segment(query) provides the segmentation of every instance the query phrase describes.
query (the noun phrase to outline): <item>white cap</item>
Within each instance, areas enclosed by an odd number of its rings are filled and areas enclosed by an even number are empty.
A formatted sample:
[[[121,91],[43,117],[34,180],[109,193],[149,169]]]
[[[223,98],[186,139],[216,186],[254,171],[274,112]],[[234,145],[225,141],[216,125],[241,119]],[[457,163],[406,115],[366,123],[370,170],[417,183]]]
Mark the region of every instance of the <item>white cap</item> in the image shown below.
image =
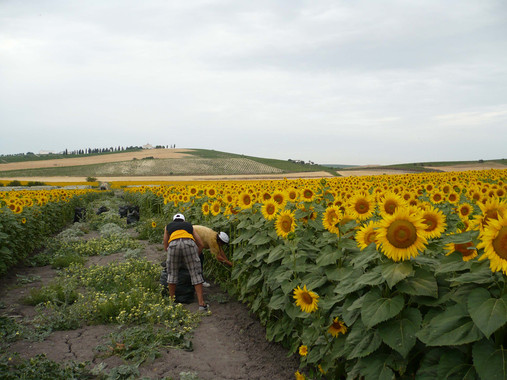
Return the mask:
[[[230,243],[229,242],[229,236],[224,232],[219,232],[218,237],[219,240],[226,244]]]
[[[173,222],[174,221],[178,219],[184,221],[185,221],[185,218],[183,214],[177,213],[179,214],[175,214],[173,218]]]

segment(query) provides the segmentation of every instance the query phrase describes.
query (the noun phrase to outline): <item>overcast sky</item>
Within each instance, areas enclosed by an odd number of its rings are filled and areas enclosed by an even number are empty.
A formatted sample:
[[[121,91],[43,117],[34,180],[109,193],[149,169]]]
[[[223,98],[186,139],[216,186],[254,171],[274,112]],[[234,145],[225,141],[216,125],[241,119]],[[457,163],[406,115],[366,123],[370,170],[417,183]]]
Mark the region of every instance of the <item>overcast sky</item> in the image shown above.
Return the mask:
[[[311,160],[317,163],[370,164],[507,158],[507,0],[441,0],[331,1],[140,0],[0,0],[0,154],[147,144],[210,149],[270,158]]]

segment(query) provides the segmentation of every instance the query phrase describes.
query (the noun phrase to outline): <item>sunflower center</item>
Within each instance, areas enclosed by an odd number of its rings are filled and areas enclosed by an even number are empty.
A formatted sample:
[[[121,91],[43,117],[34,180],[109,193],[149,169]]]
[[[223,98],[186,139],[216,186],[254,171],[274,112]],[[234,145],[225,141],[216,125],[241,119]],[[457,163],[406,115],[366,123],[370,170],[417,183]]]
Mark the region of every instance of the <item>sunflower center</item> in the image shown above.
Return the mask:
[[[460,253],[465,257],[472,255],[474,252],[475,251],[467,248],[474,246],[473,245],[472,241],[467,243],[455,244],[455,251],[459,252]]]
[[[425,231],[429,232],[434,230],[437,226],[437,223],[433,216],[429,215],[426,215],[425,214],[423,222],[428,226],[425,229]]]
[[[332,323],[332,328],[336,330],[340,330],[342,326],[341,327],[341,323],[340,321],[336,321]]]
[[[249,205],[251,202],[251,200],[249,196],[244,196],[243,201],[243,202],[245,205]]]
[[[503,226],[499,231],[497,237],[493,240],[492,244],[496,254],[502,258],[502,259],[507,260],[507,226]]]
[[[369,208],[369,203],[365,200],[363,199],[356,202],[355,206],[355,210],[360,214],[362,214],[368,212]]]
[[[461,215],[466,216],[470,213],[470,209],[467,207],[462,207],[460,210]]]
[[[289,232],[291,231],[292,223],[292,219],[290,218],[285,217],[281,222],[281,227],[284,232]]]
[[[313,303],[313,299],[311,295],[309,293],[305,292],[304,291],[301,295],[301,298],[304,303],[308,305],[311,305]]]
[[[368,245],[374,242],[375,242],[376,235],[376,231],[372,231],[368,233],[367,233],[365,237],[365,241]]]
[[[282,204],[283,202],[283,196],[279,195],[275,195],[273,198],[273,200],[279,204]]]
[[[266,210],[267,214],[271,215],[274,214],[274,213],[276,209],[274,205],[270,204],[268,206],[267,204]]]
[[[386,237],[390,244],[397,248],[407,248],[414,244],[417,239],[417,231],[415,227],[411,222],[404,220],[395,220],[388,228]]]
[[[395,211],[398,205],[396,202],[388,200],[385,204],[384,207],[385,211],[389,214],[393,214]]]

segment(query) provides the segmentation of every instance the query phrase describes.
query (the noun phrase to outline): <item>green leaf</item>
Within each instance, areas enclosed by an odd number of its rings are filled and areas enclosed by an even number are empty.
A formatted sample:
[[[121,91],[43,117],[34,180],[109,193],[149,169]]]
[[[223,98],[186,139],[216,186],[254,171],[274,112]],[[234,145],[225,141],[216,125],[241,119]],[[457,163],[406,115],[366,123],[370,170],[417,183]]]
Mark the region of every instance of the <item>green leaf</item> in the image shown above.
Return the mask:
[[[438,378],[438,372],[439,362],[442,355],[445,351],[439,348],[431,349],[427,351],[423,358],[420,362],[420,366],[416,374],[416,380],[434,380]]]
[[[456,272],[465,270],[469,270],[471,263],[467,262],[462,259],[462,255],[451,255],[442,259],[441,264],[435,271],[435,274],[442,274]]]
[[[467,361],[465,355],[461,351],[457,350],[453,350],[444,352],[440,358],[439,363],[437,367],[437,377],[438,379],[475,380],[477,377],[474,369],[472,365]]]
[[[405,358],[415,344],[416,342],[416,333],[419,331],[422,318],[420,311],[414,308],[407,308],[401,312],[400,317],[386,322],[380,325],[379,326],[379,333],[385,343],[393,349],[397,351]]]
[[[339,257],[340,253],[337,248],[331,246],[327,246],[320,252],[316,260],[316,264],[320,267],[336,263]]]
[[[414,274],[414,271],[411,263],[406,261],[401,263],[391,263],[383,264],[381,268],[382,268],[382,274],[386,281],[389,287],[391,288],[395,285],[400,281]]]
[[[398,295],[392,298],[383,298],[378,288],[374,288],[364,296],[363,305],[361,312],[361,317],[362,321],[367,328],[370,328],[381,322],[385,321],[399,314],[404,305],[404,300],[402,295]]]
[[[290,253],[285,249],[284,245],[279,245],[274,248],[270,252],[267,260],[266,263],[270,264],[285,257],[285,256]]]
[[[377,267],[372,271],[364,274],[358,279],[358,283],[360,284],[374,286],[382,284],[385,281],[384,278],[380,272],[380,270],[376,269],[379,267]]]
[[[477,288],[470,293],[468,300],[468,310],[472,319],[477,326],[488,339],[493,333],[507,322],[507,296],[498,299],[496,298],[492,298],[490,292],[483,288]]]
[[[270,236],[266,234],[260,233],[258,233],[252,237],[249,242],[252,245],[260,245],[265,244],[271,241],[272,240]]]
[[[281,292],[276,292],[271,298],[269,302],[268,307],[275,310],[280,310],[284,309],[285,304],[288,302],[288,298],[289,296],[285,294],[280,291]]]
[[[414,277],[407,278],[399,283],[396,288],[400,292],[416,296],[430,296],[438,299],[438,286],[435,278],[432,273],[423,269],[416,269]]]
[[[419,340],[429,346],[449,346],[458,345],[475,342],[484,336],[473,322],[468,314],[465,305],[457,304],[435,315],[416,335]]]
[[[390,380],[395,379],[395,375],[392,369],[388,367],[389,355],[381,353],[377,353],[364,358],[359,359],[359,366],[361,375],[364,376],[364,380]]]
[[[479,284],[487,284],[493,282],[493,275],[490,268],[488,263],[485,261],[481,262],[474,262],[471,266],[470,272],[461,275],[452,279],[451,286],[456,286],[462,284],[468,284],[472,283]]]
[[[378,252],[374,243],[373,243],[363,250],[363,251],[351,253],[352,258],[351,262],[352,266],[358,268],[362,268],[366,266],[370,262],[380,258],[380,253]]]
[[[346,350],[349,352],[347,356],[348,360],[367,356],[378,349],[382,342],[382,340],[377,331],[373,329],[367,329],[359,320],[353,326],[348,334],[346,341]]]
[[[475,343],[472,350],[473,362],[477,372],[482,380],[503,380],[507,378],[507,351],[501,347],[496,346],[488,340],[484,339],[476,343]]]
[[[251,275],[247,283],[246,288],[249,289],[255,285],[260,281],[261,281],[263,277],[263,273],[260,270],[256,269]]]
[[[357,299],[353,296],[349,296],[345,301],[343,305],[342,318],[347,326],[352,326],[356,320],[360,315],[363,299],[364,301],[364,296]]]
[[[346,278],[340,281],[339,285],[337,285],[335,289],[335,293],[341,294],[345,295],[356,291],[366,286],[365,285],[358,283],[357,279],[358,280],[362,274],[362,270],[354,270],[348,273]]]

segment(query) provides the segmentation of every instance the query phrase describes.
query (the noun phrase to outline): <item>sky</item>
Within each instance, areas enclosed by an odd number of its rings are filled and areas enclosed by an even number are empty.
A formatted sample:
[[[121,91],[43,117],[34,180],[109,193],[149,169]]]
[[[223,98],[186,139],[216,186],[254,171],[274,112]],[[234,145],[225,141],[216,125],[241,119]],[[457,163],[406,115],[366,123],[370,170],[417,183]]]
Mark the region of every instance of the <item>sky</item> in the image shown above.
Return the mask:
[[[328,0],[260,0],[254,1],[232,0],[85,0],[0,0],[0,154],[124,146],[157,145],[207,149],[267,158],[298,159],[323,164],[389,164],[430,161],[452,161],[507,158],[507,2],[503,0]]]

